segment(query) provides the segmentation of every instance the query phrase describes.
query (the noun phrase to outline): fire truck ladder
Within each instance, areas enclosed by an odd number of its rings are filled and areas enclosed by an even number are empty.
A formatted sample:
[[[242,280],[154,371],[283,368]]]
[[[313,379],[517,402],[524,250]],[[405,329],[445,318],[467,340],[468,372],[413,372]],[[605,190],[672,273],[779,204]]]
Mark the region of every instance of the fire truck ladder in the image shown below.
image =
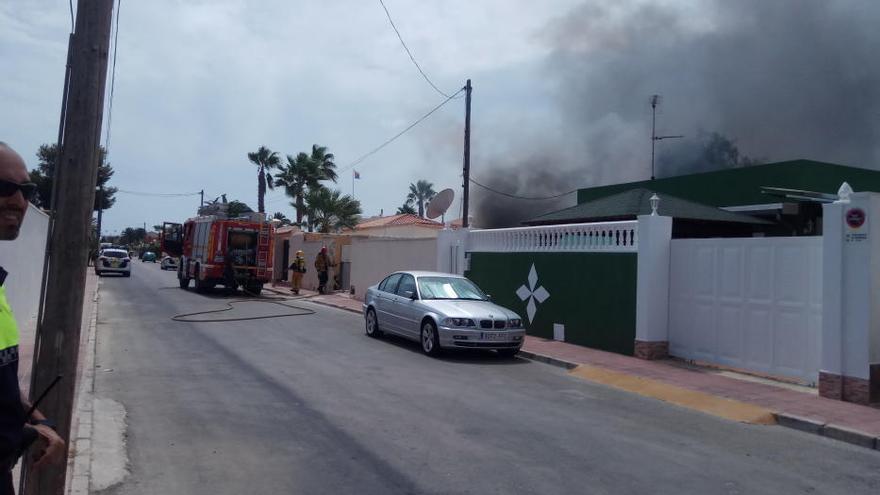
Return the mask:
[[[258,255],[257,264],[258,268],[257,271],[259,276],[264,276],[268,263],[268,257],[270,238],[270,224],[267,222],[261,222],[260,227],[258,241]]]

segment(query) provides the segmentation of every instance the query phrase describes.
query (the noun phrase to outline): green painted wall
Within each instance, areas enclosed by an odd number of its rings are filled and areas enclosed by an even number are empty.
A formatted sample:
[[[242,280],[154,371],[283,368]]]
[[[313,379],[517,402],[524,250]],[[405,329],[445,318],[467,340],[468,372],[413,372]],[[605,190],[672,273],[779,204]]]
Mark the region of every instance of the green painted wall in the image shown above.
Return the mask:
[[[528,334],[552,339],[554,323],[565,325],[566,342],[628,355],[632,355],[635,335],[637,260],[635,253],[479,253],[471,253],[470,269],[466,274],[498,303],[519,313],[527,324]],[[517,289],[528,284],[528,276],[533,263],[538,277],[537,284],[532,289],[543,287],[550,295],[543,303],[537,304],[533,322],[529,323],[527,315],[527,303],[517,295]]]

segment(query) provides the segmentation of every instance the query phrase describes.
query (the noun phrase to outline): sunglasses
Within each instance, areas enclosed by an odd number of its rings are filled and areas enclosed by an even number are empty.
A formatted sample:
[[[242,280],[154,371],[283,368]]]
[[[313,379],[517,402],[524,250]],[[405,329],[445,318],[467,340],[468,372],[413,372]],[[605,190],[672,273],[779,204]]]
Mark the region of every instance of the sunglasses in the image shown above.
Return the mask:
[[[20,191],[25,200],[31,200],[35,195],[37,191],[37,185],[31,182],[21,183],[21,184],[0,179],[0,197],[9,197],[13,195],[18,191]]]

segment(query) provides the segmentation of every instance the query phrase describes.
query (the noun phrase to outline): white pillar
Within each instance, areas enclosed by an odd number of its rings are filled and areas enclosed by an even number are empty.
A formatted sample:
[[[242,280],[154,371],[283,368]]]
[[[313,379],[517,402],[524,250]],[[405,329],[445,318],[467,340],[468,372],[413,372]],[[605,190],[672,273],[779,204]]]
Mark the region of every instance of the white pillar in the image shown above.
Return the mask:
[[[465,229],[444,229],[438,232],[436,256],[437,256],[437,270],[441,272],[463,275],[465,268],[465,255],[470,228]]]
[[[669,275],[671,246],[672,217],[645,215],[638,218],[637,290],[635,356],[645,359],[659,359],[668,356]]]
[[[853,193],[849,199],[823,206],[823,295],[822,348],[819,381],[820,396],[866,404],[873,401],[880,401],[880,193]]]

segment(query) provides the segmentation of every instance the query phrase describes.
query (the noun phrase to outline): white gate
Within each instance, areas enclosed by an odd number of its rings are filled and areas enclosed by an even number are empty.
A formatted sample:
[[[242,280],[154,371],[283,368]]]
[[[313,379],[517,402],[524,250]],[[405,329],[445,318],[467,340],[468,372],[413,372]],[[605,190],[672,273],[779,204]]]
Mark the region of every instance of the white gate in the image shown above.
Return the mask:
[[[673,240],[671,246],[669,335],[670,355],[714,363],[745,370],[790,377],[811,383],[817,382],[820,355],[822,307],[822,237],[788,237],[778,238],[690,239]]]

